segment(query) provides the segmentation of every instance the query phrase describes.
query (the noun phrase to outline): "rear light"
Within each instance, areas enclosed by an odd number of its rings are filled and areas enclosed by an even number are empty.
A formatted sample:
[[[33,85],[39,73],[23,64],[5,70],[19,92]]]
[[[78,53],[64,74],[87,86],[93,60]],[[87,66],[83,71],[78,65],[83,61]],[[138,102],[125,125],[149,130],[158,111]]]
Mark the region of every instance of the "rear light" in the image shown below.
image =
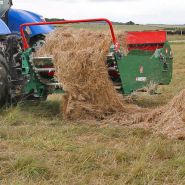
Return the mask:
[[[51,70],[53,71],[41,72],[40,74],[45,77],[51,77],[49,78],[54,77],[55,73],[55,71]],[[49,65],[45,65],[41,68],[50,69],[48,68],[52,68],[54,67]]]
[[[53,71],[49,72],[46,74],[50,77],[53,77],[55,74],[55,72]]]

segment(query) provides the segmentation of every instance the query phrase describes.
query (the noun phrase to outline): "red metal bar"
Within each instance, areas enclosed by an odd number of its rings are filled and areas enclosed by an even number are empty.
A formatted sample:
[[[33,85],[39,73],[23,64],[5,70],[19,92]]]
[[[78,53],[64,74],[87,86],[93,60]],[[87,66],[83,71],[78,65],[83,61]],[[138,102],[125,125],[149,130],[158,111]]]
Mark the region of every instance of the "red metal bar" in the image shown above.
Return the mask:
[[[76,20],[70,20],[62,21],[50,22],[46,22],[30,23],[26,23],[21,25],[20,27],[20,31],[23,43],[23,46],[25,50],[29,48],[29,45],[24,32],[24,27],[29,26],[48,25],[53,25],[64,24],[79,23],[96,22],[100,22],[104,21],[105,22],[109,25],[111,33],[113,43],[114,43],[116,51],[117,50],[118,50],[120,46],[118,42],[117,41],[114,31],[112,23],[110,20],[103,18],[98,18],[96,19],[92,19]]]

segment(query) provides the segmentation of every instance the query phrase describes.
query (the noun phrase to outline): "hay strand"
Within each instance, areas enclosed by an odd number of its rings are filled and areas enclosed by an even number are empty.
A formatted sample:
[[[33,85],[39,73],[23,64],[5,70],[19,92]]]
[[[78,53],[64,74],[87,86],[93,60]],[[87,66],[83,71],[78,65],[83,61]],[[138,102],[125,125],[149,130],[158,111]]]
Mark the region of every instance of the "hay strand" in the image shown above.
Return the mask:
[[[46,40],[46,44],[36,53],[40,56],[45,56],[52,55],[54,59],[54,63],[56,70],[56,75],[58,79],[63,85],[63,89],[68,95],[63,99],[69,99],[64,101],[63,110],[65,117],[73,119],[84,119],[90,116],[95,117],[103,117],[108,114],[114,113],[123,109],[123,105],[122,98],[119,96],[114,88],[112,83],[109,78],[107,69],[105,61],[111,44],[111,38],[108,33],[93,32],[81,29],[80,30],[76,30],[68,28],[61,28],[47,36]]]

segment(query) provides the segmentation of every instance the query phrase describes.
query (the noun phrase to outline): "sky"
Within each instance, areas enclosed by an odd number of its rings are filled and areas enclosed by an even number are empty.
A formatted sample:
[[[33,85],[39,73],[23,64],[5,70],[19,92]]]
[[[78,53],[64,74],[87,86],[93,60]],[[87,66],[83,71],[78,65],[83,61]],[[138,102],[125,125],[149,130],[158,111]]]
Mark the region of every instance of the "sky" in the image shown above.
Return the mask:
[[[48,18],[55,18],[74,19],[97,18],[101,17],[107,18],[113,21],[124,22],[133,21],[139,24],[185,24],[185,0],[13,0],[13,7],[18,9],[22,9],[32,11],[41,15]]]

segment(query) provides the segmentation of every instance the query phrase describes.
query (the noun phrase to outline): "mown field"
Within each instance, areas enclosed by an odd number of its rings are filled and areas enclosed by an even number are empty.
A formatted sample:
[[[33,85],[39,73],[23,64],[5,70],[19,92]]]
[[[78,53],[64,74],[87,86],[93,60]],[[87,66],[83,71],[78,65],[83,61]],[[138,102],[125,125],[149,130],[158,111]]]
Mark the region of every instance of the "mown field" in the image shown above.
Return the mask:
[[[60,111],[60,101],[56,99],[50,98],[45,102],[33,102],[21,103],[15,107],[9,108],[0,112],[0,185],[88,185],[122,185],[126,184],[137,185],[152,184],[159,185],[185,185],[185,141],[168,139],[164,136],[160,135],[153,135],[152,130],[134,129],[108,123],[101,126],[98,122],[90,123],[67,122],[63,120]],[[185,44],[173,43],[172,47],[174,54],[174,76],[172,82],[169,86],[159,87],[160,95],[143,97],[137,99],[136,104],[147,107],[154,107],[165,104],[175,95],[185,88]],[[185,40],[185,38],[170,36],[168,40],[173,40],[180,39]]]

